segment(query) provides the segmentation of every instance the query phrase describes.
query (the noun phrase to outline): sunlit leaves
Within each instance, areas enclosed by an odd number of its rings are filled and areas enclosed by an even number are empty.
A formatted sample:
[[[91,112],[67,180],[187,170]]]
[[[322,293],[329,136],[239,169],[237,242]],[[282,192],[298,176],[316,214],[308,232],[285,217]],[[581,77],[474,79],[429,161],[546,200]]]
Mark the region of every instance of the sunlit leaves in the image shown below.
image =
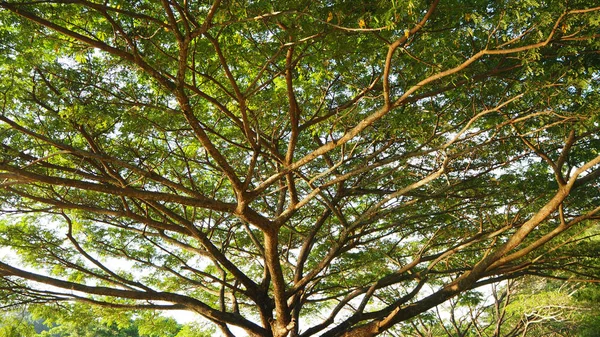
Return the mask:
[[[1,243],[18,253],[23,262],[63,282],[65,298],[84,301],[69,291],[73,285],[97,286],[84,297],[106,307],[153,308],[159,304],[184,306],[226,326],[238,325],[257,335],[269,334],[275,326],[306,331],[310,326],[294,327],[292,319],[303,324],[339,306],[340,311],[314,333],[332,332],[380,323],[391,313],[422,316],[429,323],[428,309],[464,290],[465,295],[449,304],[468,308],[486,305],[480,293],[467,292],[487,277],[512,278],[521,273],[575,274],[585,267],[567,269],[541,255],[580,263],[583,252],[547,245],[499,266],[485,265],[457,288],[448,284],[466,277],[489,256],[500,260],[511,252],[494,255],[510,239],[519,241],[512,251],[534,244],[563,223],[576,222],[552,243],[565,245],[590,223],[580,219],[593,210],[598,200],[596,164],[569,186],[572,173],[598,156],[598,111],[597,11],[568,11],[592,4],[530,1],[494,3],[487,1],[440,2],[435,10],[430,1],[349,1],[339,2],[286,1],[162,2],[145,1],[2,3],[0,39],[2,109],[1,136],[2,212],[9,215],[0,231]],[[176,334],[175,322],[150,314],[124,319],[123,328],[137,318],[141,334]],[[514,238],[536,213],[552,208],[523,238]],[[121,324],[115,312],[106,310],[107,324]],[[128,296],[106,295],[117,288]],[[561,202],[545,207],[564,193]],[[257,333],[254,321],[264,325]]]

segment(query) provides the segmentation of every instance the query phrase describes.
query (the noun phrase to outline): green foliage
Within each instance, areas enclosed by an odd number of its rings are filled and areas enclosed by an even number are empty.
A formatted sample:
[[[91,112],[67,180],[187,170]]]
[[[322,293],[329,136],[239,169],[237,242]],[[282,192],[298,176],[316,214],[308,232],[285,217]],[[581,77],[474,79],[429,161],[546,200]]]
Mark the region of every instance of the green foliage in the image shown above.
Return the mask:
[[[438,320],[430,310],[438,305],[481,310],[483,319],[493,319],[482,285],[530,275],[590,281],[600,280],[600,245],[597,239],[600,165],[600,64],[598,60],[600,16],[596,1],[379,0],[311,1],[230,0],[226,1],[8,1],[0,2],[0,278],[0,306],[48,303],[33,313],[47,319],[51,334],[163,336],[192,337],[237,327],[254,336],[377,334],[403,322],[435,322],[435,334],[460,324]],[[523,287],[507,308],[515,324],[539,305],[583,305],[596,299],[595,288],[579,288],[571,297],[552,287],[526,297],[528,286]],[[210,329],[183,326],[158,314],[164,309],[193,310],[216,324]],[[564,319],[581,323],[590,317],[573,315]]]
[[[0,330],[2,336],[13,337],[151,337],[155,336],[164,337],[200,337],[211,336],[215,331],[198,324],[191,323],[184,325],[178,323],[172,318],[168,318],[155,313],[145,312],[137,313],[120,310],[114,311],[96,308],[81,304],[72,305],[37,305],[26,308],[30,311],[7,311],[0,316]]]
[[[7,337],[32,337],[37,335],[34,327],[26,313],[20,312],[6,312],[0,315],[0,335]]]
[[[597,318],[599,314],[596,301],[586,293],[590,287],[584,285],[580,287],[572,284],[561,284],[557,282],[548,282],[541,280],[532,280],[520,286],[519,291],[507,308],[507,312],[517,319],[524,319],[532,322],[529,335],[534,336],[541,336],[553,334],[567,333],[577,337],[592,336],[591,331],[597,331],[599,322]],[[515,320],[509,323],[516,324]]]
[[[409,336],[417,335],[421,336],[425,331],[430,336],[441,336],[456,335],[473,337],[482,335],[519,336],[541,337],[546,336],[566,336],[581,337],[594,336],[598,330],[598,314],[597,301],[588,292],[590,288],[597,290],[597,286],[582,285],[570,282],[551,281],[538,278],[526,277],[516,282],[512,281],[482,288],[480,292],[467,292],[464,296],[432,311],[428,314],[401,325],[394,330]]]

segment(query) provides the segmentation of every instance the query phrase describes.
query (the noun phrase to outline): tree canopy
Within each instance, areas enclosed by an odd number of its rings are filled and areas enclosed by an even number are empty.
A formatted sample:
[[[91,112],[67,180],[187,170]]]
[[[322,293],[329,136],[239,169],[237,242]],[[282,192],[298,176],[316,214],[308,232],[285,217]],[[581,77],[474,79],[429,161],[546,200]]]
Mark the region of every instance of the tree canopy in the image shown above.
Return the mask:
[[[178,324],[175,319],[163,317],[157,312],[146,311],[135,316],[119,310],[107,310],[101,307],[96,307],[81,303],[65,304],[64,302],[59,305],[38,305],[22,307],[5,310],[0,315],[0,332],[3,337],[205,337],[212,336],[214,331],[208,328],[203,328],[194,323],[185,325]]]
[[[401,329],[441,304],[469,298],[475,288],[528,275],[580,282],[600,280],[600,245],[597,240],[600,205],[600,8],[595,0],[554,1],[412,0],[407,1],[125,0],[1,1],[0,6],[0,248],[0,303],[4,306],[38,303],[81,302],[109,310],[188,310],[203,316],[226,336],[242,331],[251,336],[372,336]]]

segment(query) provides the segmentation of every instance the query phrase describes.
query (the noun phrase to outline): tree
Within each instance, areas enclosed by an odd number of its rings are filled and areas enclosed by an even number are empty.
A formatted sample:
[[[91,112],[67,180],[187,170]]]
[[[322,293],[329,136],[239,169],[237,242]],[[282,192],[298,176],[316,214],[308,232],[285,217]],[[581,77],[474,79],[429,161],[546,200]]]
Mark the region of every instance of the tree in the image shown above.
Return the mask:
[[[488,336],[492,337],[547,336],[574,336],[583,337],[597,335],[599,320],[598,315],[597,300],[589,294],[597,294],[598,287],[569,282],[526,277],[518,280],[510,280],[500,285],[493,284],[487,295],[478,291],[471,291],[446,303],[428,314],[412,319],[409,323],[394,329],[402,336],[427,337],[455,336],[476,337]]]
[[[599,279],[597,256],[577,249],[581,233],[597,229],[600,195],[599,83],[600,11],[596,1],[357,1],[163,1],[85,0],[0,1],[1,85],[2,94],[0,171],[2,214],[0,244],[19,258],[3,257],[0,266],[3,305],[76,301],[112,309],[135,310],[191,310],[209,319],[228,337],[234,326],[252,336],[375,336],[484,285],[531,275],[586,281]]]
[[[11,337],[30,337],[36,334],[35,326],[31,323],[26,314],[26,313],[14,310],[16,311],[6,312],[0,316],[0,332],[2,336]]]
[[[162,317],[155,312],[143,312],[136,314],[129,313],[124,315],[123,311],[117,310],[107,311],[100,307],[96,307],[81,303],[68,304],[62,303],[58,305],[41,305],[31,306],[18,310],[6,311],[0,314],[0,330],[3,336],[16,337],[197,337],[212,336],[214,331],[202,328],[195,324],[182,325],[177,323],[175,319]]]

